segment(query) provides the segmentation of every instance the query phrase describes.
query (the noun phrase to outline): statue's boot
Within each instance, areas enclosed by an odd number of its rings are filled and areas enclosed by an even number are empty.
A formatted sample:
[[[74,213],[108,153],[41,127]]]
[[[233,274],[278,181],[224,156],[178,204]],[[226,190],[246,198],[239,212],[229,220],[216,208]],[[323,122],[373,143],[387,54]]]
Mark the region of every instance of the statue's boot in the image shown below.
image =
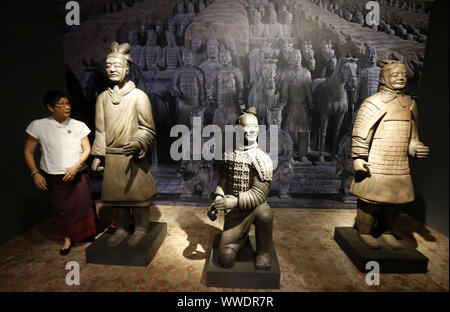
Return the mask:
[[[134,215],[135,219],[135,230],[133,234],[129,240],[128,243],[129,246],[135,246],[139,244],[146,235],[148,231],[149,213],[149,208],[148,206],[146,207],[134,207],[133,210]]]
[[[256,209],[256,213],[254,221],[255,228],[256,244],[257,251],[256,260],[256,268],[262,270],[268,270],[271,268],[272,262],[271,254],[273,249],[273,214],[271,209],[269,205],[267,203],[259,205]]]
[[[371,234],[378,216],[380,208],[378,205],[370,204],[358,199],[357,206],[356,227],[358,231],[358,236],[369,248],[374,249],[379,249],[382,247]]]
[[[130,246],[134,246],[138,245],[147,234],[147,231],[144,231],[140,229],[136,229],[133,234],[130,238],[127,243]]]
[[[404,249],[404,245],[398,240],[390,233],[385,233],[381,235],[381,237],[389,246],[390,247],[395,250],[400,250]]]
[[[372,235],[359,233],[358,235],[361,240],[362,241],[371,249],[380,249],[381,247],[381,246]]]
[[[256,268],[260,270],[270,270],[272,265],[272,259],[270,254],[268,253],[258,253],[256,257]]]
[[[308,139],[308,133],[306,132],[302,133],[299,133],[298,138],[298,143],[299,161],[303,164],[311,164],[307,157]]]
[[[128,234],[128,232],[121,228],[117,228],[113,235],[106,241],[106,244],[111,247],[113,247],[119,245]]]
[[[383,211],[383,220],[386,225],[386,229],[381,237],[392,249],[396,250],[400,250],[404,249],[404,245],[398,240],[395,237],[392,233],[394,232],[394,226],[399,215],[401,211],[401,206],[395,205],[397,206],[386,207]]]
[[[323,154],[325,146],[325,142],[326,134],[319,133],[319,162],[325,162],[325,160]]]
[[[310,132],[307,132],[307,153],[313,152],[312,151],[310,145],[311,140],[310,137],[311,137]]]
[[[127,237],[128,233],[126,229],[130,226],[130,207],[114,207],[113,210],[114,219],[116,220],[116,225],[117,227],[114,233],[106,242],[108,246],[113,247],[118,245]]]

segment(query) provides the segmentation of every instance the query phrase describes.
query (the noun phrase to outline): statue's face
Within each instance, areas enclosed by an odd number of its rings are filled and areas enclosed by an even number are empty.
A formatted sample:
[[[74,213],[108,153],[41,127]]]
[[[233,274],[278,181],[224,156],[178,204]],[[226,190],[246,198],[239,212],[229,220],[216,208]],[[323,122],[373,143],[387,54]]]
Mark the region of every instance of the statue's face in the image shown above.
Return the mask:
[[[246,145],[250,145],[254,144],[257,140],[258,135],[259,131],[258,121],[256,117],[253,115],[249,115],[244,118],[240,122],[244,132],[244,137],[245,143]]]
[[[406,71],[406,67],[402,64],[397,65],[385,72],[381,80],[381,83],[385,85],[389,88],[395,90],[399,90],[405,88],[407,81]]]
[[[231,38],[225,38],[225,44],[226,48],[227,48],[232,51],[236,50],[235,49],[234,40]]]
[[[111,56],[113,57],[108,57],[106,61],[106,70],[108,77],[112,82],[116,83],[120,83],[124,80],[127,75],[129,71],[129,68],[125,59],[126,58]]]
[[[224,66],[226,66],[230,64],[231,62],[231,57],[229,53],[223,52],[225,53],[220,53],[219,58],[219,62]]]
[[[293,19],[293,14],[287,14],[285,15],[286,21],[287,24],[291,24]]]
[[[202,42],[200,37],[198,36],[194,36],[196,37],[193,37],[191,44],[192,50],[195,51],[199,50],[201,47]]]
[[[271,10],[269,14],[269,23],[273,24],[276,23],[277,19],[277,15],[275,11],[276,10]]]
[[[193,63],[193,55],[191,51],[185,51],[182,56],[182,58],[183,64],[188,65],[192,65]]]
[[[209,57],[213,57],[213,58],[217,57],[218,53],[218,46],[213,44],[211,44],[207,46],[207,56]]]

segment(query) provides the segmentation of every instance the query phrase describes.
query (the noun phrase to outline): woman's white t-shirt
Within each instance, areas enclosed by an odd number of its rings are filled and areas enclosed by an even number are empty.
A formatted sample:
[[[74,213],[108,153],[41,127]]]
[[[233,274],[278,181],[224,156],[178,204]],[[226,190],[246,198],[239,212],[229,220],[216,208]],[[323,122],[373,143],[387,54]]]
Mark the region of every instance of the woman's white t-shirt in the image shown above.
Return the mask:
[[[35,120],[30,123],[26,130],[29,135],[39,140],[41,151],[40,168],[48,174],[63,174],[79,160],[82,153],[81,140],[90,133],[90,129],[82,122],[69,117],[61,123],[58,122],[51,116],[44,118]]]

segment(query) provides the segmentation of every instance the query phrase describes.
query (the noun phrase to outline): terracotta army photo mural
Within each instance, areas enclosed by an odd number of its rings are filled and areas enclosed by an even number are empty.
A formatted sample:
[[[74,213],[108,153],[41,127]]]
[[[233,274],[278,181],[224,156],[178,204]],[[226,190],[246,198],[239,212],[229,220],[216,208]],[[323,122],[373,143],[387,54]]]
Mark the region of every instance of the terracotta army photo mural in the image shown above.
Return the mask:
[[[367,98],[386,91],[388,81],[378,62],[385,60],[401,62],[408,82],[402,91],[406,98],[417,101],[420,87],[431,2],[410,0],[378,0],[376,8],[366,9],[366,1],[351,0],[136,0],[81,1],[81,25],[65,26],[63,38],[69,95],[80,109],[76,112],[92,129],[102,118],[107,126],[114,117],[105,108],[103,117],[95,117],[95,102],[115,104],[131,96],[143,115],[124,127],[139,127],[144,139],[124,138],[121,147],[129,146],[130,152],[122,157],[137,155],[140,165],[150,165],[154,182],[158,189],[157,201],[199,202],[205,205],[211,200],[219,177],[218,163],[225,148],[224,135],[219,138],[218,129],[235,126],[236,119],[246,108],[255,107],[260,131],[258,142],[260,149],[271,157],[273,162],[273,182],[269,187],[267,200],[273,207],[295,207],[354,208],[363,205],[359,199],[364,198],[357,183],[350,187],[355,172],[353,166],[355,134],[364,131],[358,118],[367,107]],[[112,42],[120,42],[117,52],[130,55],[128,81],[122,86],[108,75],[104,57],[109,53]],[[106,189],[110,182],[107,162],[104,174],[91,172],[94,193],[107,199]],[[94,153],[104,155],[104,149],[115,148],[116,135],[105,127],[106,142],[95,135]],[[377,175],[375,163],[366,169],[374,172],[369,181]],[[361,233],[368,234],[370,229],[360,225]],[[424,153],[418,144],[416,156],[420,157]],[[357,177],[367,167],[358,166]],[[149,109],[153,114],[153,124],[147,116]],[[179,151],[176,144],[183,141],[183,151]],[[174,153],[181,153],[189,158],[174,157]],[[369,200],[379,203],[384,201],[377,197]],[[108,159],[120,154],[106,153]],[[148,195],[141,202],[148,204]]]

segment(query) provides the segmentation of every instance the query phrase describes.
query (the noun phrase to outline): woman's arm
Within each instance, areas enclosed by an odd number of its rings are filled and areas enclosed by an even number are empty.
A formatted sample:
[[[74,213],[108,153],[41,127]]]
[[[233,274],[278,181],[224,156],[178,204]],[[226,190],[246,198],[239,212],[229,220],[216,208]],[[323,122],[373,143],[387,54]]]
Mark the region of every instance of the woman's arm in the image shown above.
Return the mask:
[[[45,179],[39,171],[36,165],[34,157],[34,153],[37,146],[39,142],[39,140],[29,135],[26,142],[24,150],[24,155],[26,164],[27,164],[31,171],[33,180],[37,188],[41,190],[47,190],[47,184]]]
[[[72,181],[75,177],[76,173],[77,173],[80,166],[86,161],[90,154],[91,148],[89,140],[87,136],[82,139],[81,140],[82,153],[79,160],[71,167],[67,169],[62,181],[67,182]]]

